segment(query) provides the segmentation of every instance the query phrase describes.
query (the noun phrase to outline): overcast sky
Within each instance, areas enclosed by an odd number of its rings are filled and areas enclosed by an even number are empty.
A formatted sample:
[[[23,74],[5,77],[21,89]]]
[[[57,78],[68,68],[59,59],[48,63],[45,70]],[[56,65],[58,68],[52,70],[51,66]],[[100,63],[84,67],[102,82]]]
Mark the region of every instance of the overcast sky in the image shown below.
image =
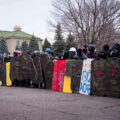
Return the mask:
[[[14,26],[16,25],[21,26],[21,27],[23,31],[28,33],[33,34],[43,39],[48,38],[52,43],[51,39],[52,40],[54,36],[54,33],[51,33],[49,27],[50,27],[47,22],[51,15],[52,6],[51,4],[52,0],[0,0],[0,30],[3,30],[12,31]]]

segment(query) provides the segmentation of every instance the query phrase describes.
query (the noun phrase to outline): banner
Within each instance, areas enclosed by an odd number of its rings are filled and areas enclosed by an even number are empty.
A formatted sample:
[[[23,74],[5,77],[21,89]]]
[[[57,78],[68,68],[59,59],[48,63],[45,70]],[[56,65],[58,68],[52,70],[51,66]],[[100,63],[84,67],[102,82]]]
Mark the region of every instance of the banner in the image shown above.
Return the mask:
[[[72,67],[75,63],[75,61],[73,60],[67,60],[66,64],[65,73],[64,81],[63,90],[64,93],[72,93],[71,86],[71,81],[72,71]]]
[[[71,77],[66,76],[64,77],[64,81],[63,92],[66,93],[72,93],[71,86]]]
[[[12,81],[10,79],[10,62],[6,63],[6,85],[8,86],[12,86]]]
[[[80,86],[79,93],[86,95],[90,95],[91,84],[90,86],[91,82],[91,63],[93,59],[86,59],[88,60],[84,60],[83,63],[82,73],[81,77],[81,81]]]
[[[58,60],[60,61],[56,61],[54,64],[54,69],[52,83],[52,90],[55,91],[63,92],[64,76],[65,74],[65,69],[66,61],[64,60]]]

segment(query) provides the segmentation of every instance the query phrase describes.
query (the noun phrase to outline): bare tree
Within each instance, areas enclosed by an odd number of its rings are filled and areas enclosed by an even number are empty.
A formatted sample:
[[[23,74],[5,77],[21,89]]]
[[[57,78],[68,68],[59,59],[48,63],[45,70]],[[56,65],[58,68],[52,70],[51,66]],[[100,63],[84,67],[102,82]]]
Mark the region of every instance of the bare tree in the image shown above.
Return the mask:
[[[54,0],[52,5],[55,9],[55,11],[53,13],[57,22],[61,23],[62,26],[65,31],[73,33],[75,37],[77,42],[81,45],[90,44],[96,44],[96,45],[98,48],[105,43],[109,43],[110,44],[115,41],[116,37],[120,32],[120,2],[117,0]]]

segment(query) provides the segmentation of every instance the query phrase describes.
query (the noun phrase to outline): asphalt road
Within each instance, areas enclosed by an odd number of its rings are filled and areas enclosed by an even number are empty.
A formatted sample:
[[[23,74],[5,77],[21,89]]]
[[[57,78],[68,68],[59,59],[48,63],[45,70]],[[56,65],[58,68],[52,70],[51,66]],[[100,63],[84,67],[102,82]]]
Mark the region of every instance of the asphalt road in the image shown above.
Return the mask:
[[[68,94],[50,91],[51,90],[44,90],[40,89],[26,88],[6,87],[0,87],[0,120],[120,120],[120,99],[111,98],[103,97],[86,96],[78,94]]]

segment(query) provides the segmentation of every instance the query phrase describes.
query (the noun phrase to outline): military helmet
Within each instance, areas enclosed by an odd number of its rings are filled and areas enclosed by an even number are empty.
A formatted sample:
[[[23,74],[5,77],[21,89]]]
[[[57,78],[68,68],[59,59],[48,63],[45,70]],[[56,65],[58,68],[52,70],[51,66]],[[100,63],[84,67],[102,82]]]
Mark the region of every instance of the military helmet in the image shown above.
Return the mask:
[[[120,45],[117,43],[115,43],[112,48],[113,49],[115,49],[120,50]]]
[[[88,47],[88,49],[90,52],[94,52],[95,50],[95,45],[94,44],[90,44]]]
[[[103,48],[105,51],[109,50],[109,45],[107,44],[106,43],[103,47]]]
[[[72,52],[76,52],[76,48],[72,47],[71,47],[69,51]]]

